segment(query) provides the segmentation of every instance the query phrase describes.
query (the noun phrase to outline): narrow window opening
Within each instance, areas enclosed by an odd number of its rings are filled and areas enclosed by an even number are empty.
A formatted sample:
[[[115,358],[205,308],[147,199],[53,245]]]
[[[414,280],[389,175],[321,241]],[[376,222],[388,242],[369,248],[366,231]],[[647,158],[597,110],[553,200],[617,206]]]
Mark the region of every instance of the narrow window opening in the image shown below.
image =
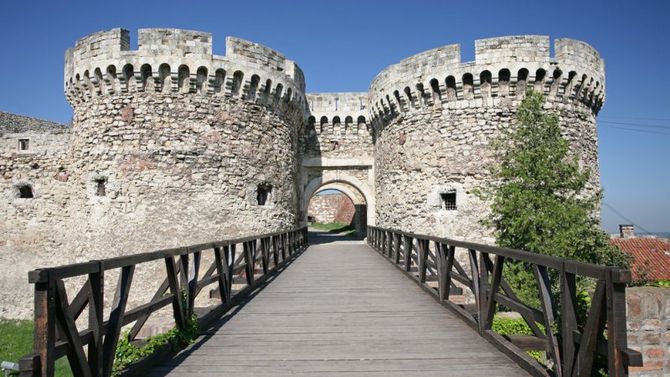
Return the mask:
[[[33,191],[31,186],[27,184],[22,185],[18,186],[18,190],[19,198],[29,199],[30,198],[34,198],[34,196]]]
[[[208,71],[206,67],[199,67],[197,71],[196,72],[196,91],[199,93],[205,93],[207,92],[208,80]]]
[[[239,95],[242,88],[244,74],[240,71],[236,71],[233,75],[233,81],[231,89],[231,93],[234,97]]]
[[[96,196],[106,196],[106,182],[107,182],[105,178],[98,178],[100,179],[95,179],[96,191]]]
[[[446,210],[455,210],[457,209],[456,202],[456,193],[455,191],[453,192],[449,192],[440,194],[441,198],[442,201]]]
[[[268,201],[272,190],[272,186],[268,184],[259,184],[257,187],[257,201],[258,205],[265,206]]]
[[[19,139],[18,142],[18,147],[19,151],[28,151],[29,149],[29,139]]]

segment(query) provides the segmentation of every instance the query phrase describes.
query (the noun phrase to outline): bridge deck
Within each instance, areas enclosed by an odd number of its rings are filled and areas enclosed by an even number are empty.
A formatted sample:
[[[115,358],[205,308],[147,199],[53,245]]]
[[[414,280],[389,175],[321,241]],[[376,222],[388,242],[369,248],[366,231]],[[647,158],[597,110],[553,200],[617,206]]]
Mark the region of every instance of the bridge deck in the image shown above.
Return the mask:
[[[196,343],[168,362],[154,368],[149,376],[218,375],[250,376],[299,374],[303,375],[450,376],[524,376],[528,374],[454,315],[443,307],[374,251],[359,241],[330,241],[318,238],[321,244],[311,246],[282,273],[251,300],[216,326]]]

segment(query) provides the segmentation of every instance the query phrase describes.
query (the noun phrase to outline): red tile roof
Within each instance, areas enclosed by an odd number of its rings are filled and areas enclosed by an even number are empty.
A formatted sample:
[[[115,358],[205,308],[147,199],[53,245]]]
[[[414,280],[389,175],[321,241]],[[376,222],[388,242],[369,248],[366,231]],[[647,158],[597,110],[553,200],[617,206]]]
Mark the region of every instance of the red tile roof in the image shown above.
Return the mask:
[[[639,238],[631,238],[627,239],[617,238],[611,238],[610,243],[618,247],[625,252],[633,256],[634,258],[632,269],[633,279],[637,279],[641,276],[649,280],[670,280],[670,240],[661,238],[649,238],[641,237]]]

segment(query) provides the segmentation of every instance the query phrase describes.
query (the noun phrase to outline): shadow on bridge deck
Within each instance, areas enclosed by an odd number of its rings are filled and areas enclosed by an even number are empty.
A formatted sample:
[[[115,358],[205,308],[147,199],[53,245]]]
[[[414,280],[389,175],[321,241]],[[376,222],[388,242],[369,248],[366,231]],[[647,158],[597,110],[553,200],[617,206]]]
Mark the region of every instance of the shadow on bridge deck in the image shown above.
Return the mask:
[[[342,234],[336,233],[331,233],[327,231],[322,231],[311,228],[309,228],[309,241],[310,245],[318,245],[331,243],[336,242],[340,243],[347,242],[353,242],[360,245],[364,238],[359,236]]]
[[[146,375],[153,376],[220,375],[249,376],[314,375],[344,376],[349,375],[401,376],[524,376],[528,374],[450,312],[445,309],[419,287],[360,240],[319,233],[310,233],[311,246],[268,285],[215,324],[198,342],[167,362],[157,366]]]

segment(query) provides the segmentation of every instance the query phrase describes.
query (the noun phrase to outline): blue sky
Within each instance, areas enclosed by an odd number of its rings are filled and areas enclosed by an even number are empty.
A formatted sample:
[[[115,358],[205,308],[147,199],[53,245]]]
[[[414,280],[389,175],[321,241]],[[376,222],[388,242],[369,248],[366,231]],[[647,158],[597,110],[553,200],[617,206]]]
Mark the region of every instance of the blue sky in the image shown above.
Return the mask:
[[[607,82],[606,103],[599,116],[599,134],[601,173],[606,205],[603,209],[603,226],[612,232],[618,223],[627,223],[611,207],[647,231],[670,231],[670,94],[665,86],[670,60],[670,1],[586,1],[580,2],[540,1],[368,1],[210,1],[116,1],[112,2],[36,1],[5,1],[0,14],[0,43],[3,53],[0,59],[3,87],[0,93],[0,110],[69,123],[71,111],[62,93],[63,59],[65,49],[86,34],[115,27],[128,28],[134,40],[137,29],[143,27],[174,27],[213,32],[215,53],[224,54],[225,36],[231,35],[253,40],[278,50],[297,62],[304,70],[309,91],[366,91],[373,77],[386,66],[418,52],[450,43],[462,43],[463,60],[473,60],[474,39],[515,34],[536,34],[581,39],[594,46],[606,60]]]

